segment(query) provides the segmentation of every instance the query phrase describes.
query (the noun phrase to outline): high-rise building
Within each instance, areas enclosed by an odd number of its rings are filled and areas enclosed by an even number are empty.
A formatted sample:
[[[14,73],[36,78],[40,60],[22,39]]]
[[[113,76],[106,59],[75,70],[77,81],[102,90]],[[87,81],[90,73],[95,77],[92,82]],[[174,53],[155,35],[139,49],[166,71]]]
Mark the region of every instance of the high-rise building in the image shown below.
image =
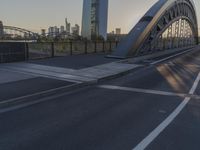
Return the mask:
[[[65,30],[64,26],[60,26],[60,33],[64,33],[65,31]]]
[[[71,25],[68,21],[66,17],[65,19],[66,29],[66,33],[69,34],[70,34],[70,31]]]
[[[4,22],[0,21],[0,38],[3,38],[4,34],[4,30],[3,23]]]
[[[108,11],[108,0],[84,0],[83,4],[83,8],[82,25],[82,29],[81,34],[83,38],[86,38],[90,40],[94,40],[100,38],[107,39],[107,29]]]
[[[56,26],[54,26],[54,36],[55,36],[59,35],[60,31],[60,29]]]
[[[116,34],[119,35],[121,34],[121,28],[116,28]]]
[[[46,30],[45,29],[41,29],[41,34],[44,38],[46,35]]]
[[[72,34],[76,36],[78,36],[80,33],[80,26],[77,24],[76,23],[74,27],[72,27]]]
[[[54,35],[54,27],[49,27],[48,30],[48,35],[51,37],[55,36]]]

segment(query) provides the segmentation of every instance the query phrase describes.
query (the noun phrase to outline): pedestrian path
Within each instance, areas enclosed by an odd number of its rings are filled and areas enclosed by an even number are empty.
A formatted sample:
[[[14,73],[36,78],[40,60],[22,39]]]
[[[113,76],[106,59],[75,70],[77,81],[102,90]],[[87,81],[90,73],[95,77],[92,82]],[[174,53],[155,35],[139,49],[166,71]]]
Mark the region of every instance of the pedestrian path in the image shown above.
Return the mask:
[[[31,76],[40,77],[45,77],[67,81],[70,81],[78,83],[89,82],[97,82],[97,81],[105,78],[114,76],[134,69],[140,66],[141,65],[131,64],[121,63],[117,62],[113,62],[105,64],[95,66],[81,69],[74,69],[51,66],[28,63],[24,62],[22,63],[16,63],[2,64],[0,65],[0,69],[14,72],[19,74],[23,74]]]

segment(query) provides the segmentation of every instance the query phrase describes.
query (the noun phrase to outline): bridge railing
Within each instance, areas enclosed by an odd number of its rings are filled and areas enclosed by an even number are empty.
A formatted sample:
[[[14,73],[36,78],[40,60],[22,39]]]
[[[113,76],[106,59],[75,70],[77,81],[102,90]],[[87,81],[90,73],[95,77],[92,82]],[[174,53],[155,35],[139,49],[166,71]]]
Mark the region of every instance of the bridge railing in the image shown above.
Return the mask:
[[[118,42],[113,42],[109,41],[103,42],[105,41],[98,41],[93,42],[87,41],[74,41],[72,42],[40,42],[26,43],[27,51],[28,55],[27,56],[28,59],[38,59],[45,58],[62,56],[75,55],[83,54],[98,53],[109,53],[113,51],[116,47],[118,44]]]
[[[0,42],[0,63],[14,62],[17,61],[24,61],[26,58],[26,48],[24,43],[16,42]]]

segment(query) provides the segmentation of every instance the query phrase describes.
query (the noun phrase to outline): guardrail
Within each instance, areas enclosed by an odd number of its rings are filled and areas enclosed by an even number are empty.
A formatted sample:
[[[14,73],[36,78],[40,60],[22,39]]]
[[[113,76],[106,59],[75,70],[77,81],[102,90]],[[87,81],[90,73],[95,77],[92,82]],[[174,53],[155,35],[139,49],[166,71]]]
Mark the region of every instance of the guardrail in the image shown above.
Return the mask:
[[[119,42],[90,42],[76,41],[74,42],[40,42],[26,43],[27,57],[27,59],[36,59],[52,57],[64,56],[71,55],[85,54],[96,53],[109,53],[111,52],[117,47],[118,43]]]
[[[24,61],[26,58],[26,48],[24,43],[14,42],[1,42],[0,45],[0,63],[10,62],[19,61]]]
[[[0,63],[9,62],[20,61],[46,58],[63,56],[72,55],[84,54],[97,53],[109,53],[113,51],[116,47],[118,44],[118,42],[93,42],[85,41],[87,42],[81,41],[74,41],[72,42],[0,42]]]

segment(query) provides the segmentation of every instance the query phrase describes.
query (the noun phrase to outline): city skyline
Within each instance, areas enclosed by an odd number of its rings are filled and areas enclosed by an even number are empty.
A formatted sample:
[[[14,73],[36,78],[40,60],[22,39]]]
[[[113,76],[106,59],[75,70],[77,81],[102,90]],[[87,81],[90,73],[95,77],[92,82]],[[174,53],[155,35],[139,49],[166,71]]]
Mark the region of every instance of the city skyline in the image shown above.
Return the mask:
[[[40,32],[40,30],[44,28],[46,29],[50,26],[56,26],[65,25],[64,19],[67,17],[69,21],[72,25],[77,24],[81,26],[82,10],[83,0],[56,0],[58,1],[51,0],[47,1],[49,2],[36,0],[35,1],[29,0],[20,0],[20,4],[18,0],[12,0],[12,2],[7,0],[2,0],[0,8],[0,20],[2,20],[5,25],[9,25],[16,26],[28,29],[35,32]],[[109,0],[108,31],[109,33],[116,28],[122,28],[122,33],[126,33],[130,31],[130,30],[144,14],[157,0],[143,0],[137,1],[139,0],[124,0],[123,3],[119,0]],[[198,15],[200,11],[198,8],[200,5],[199,1],[195,0],[197,12]],[[199,21],[199,15],[198,19]]]

